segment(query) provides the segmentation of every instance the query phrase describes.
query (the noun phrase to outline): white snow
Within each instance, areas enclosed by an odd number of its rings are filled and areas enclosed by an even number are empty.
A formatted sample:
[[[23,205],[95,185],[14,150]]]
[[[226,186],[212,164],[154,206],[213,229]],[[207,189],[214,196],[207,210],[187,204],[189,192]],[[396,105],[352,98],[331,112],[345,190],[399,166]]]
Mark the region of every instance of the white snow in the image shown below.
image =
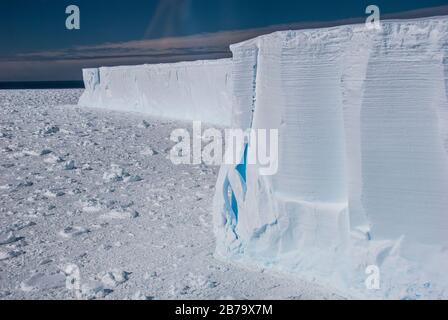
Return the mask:
[[[186,62],[165,64],[115,67],[104,67],[97,69],[83,69],[83,76],[86,89],[79,101],[79,105],[104,108],[111,110],[121,110],[145,113],[153,116],[184,120],[195,120],[218,124],[230,124],[231,116],[231,71],[232,63],[231,59],[223,59],[219,60]],[[148,123],[142,122],[138,126],[148,128]]]
[[[214,259],[215,242],[212,225],[211,206],[218,168],[206,166],[173,165],[166,157],[173,145],[169,138],[173,129],[184,127],[192,131],[190,123],[163,120],[143,115],[75,106],[82,90],[28,90],[0,91],[0,131],[9,134],[0,139],[0,185],[9,187],[0,189],[0,233],[7,244],[0,245],[0,269],[0,299],[218,299],[222,297],[233,297],[239,299],[275,298],[286,299],[335,299],[341,296],[320,286],[292,278],[237,267]],[[102,219],[110,212],[128,213],[139,212],[137,217],[123,219]],[[27,149],[40,153],[44,148],[52,151],[49,155],[16,157],[14,153]],[[51,135],[42,135],[37,132],[45,126],[57,126],[59,131]],[[104,173],[113,171],[124,179],[118,181],[103,179]],[[144,179],[137,182],[125,181],[123,172]],[[74,160],[77,170],[64,170],[64,162]],[[157,151],[150,155],[141,151],[148,148]],[[149,124],[148,128],[140,125],[143,119]],[[123,283],[123,271],[128,279]],[[65,194],[52,197],[59,191]]]
[[[444,270],[448,270],[448,147],[447,62],[448,17],[382,22],[382,31],[368,30],[363,24],[320,29],[278,32],[230,46],[234,57],[233,124],[241,128],[279,129],[279,170],[275,176],[260,176],[257,166],[248,165],[244,177],[232,166],[223,166],[218,179],[215,200],[215,230],[217,237],[217,256],[247,266],[267,267],[330,286],[357,297],[406,298],[447,298],[448,278]],[[370,290],[365,286],[366,268],[369,264],[379,267],[381,279],[379,290]],[[249,154],[256,151],[249,141]],[[235,200],[229,198],[229,189],[235,196]]]

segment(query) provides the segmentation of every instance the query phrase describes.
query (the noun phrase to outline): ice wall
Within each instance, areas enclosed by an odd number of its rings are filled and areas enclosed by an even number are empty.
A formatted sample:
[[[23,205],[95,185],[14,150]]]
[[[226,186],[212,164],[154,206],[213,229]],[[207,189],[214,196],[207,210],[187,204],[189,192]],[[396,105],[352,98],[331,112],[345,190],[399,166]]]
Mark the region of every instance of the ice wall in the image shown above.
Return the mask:
[[[223,166],[218,179],[215,200],[215,232],[218,237],[216,256],[247,265],[273,268],[341,289],[344,293],[359,296],[398,298],[447,297],[448,277],[444,271],[448,266],[448,213],[447,82],[448,17],[382,22],[382,30],[369,30],[363,25],[344,26],[322,29],[278,32],[231,46],[234,57],[233,78],[235,82],[233,105],[235,124],[243,128],[275,128],[279,130],[279,171],[274,176],[260,176],[257,165],[246,165],[244,174],[236,166]],[[365,285],[366,267],[372,265],[379,268],[381,279],[380,288],[376,290]],[[229,205],[229,189],[237,205]],[[248,153],[255,152],[253,143],[249,142]],[[234,177],[240,173],[240,181]]]
[[[83,69],[83,75],[86,89],[79,101],[79,105],[104,108],[112,110],[140,112],[159,117],[184,120],[194,120],[217,124],[230,125],[231,121],[231,85],[232,63],[231,59],[223,59],[219,60],[186,62],[165,64],[111,67],[103,67],[96,69]]]
[[[384,24],[384,35],[381,39],[376,38],[367,67],[363,100],[361,106],[360,126],[362,163],[362,191],[365,210],[371,224],[372,236],[379,239],[388,239],[402,235],[407,239],[428,244],[439,244],[448,245],[448,161],[447,152],[444,146],[442,134],[447,127],[442,121],[442,111],[446,108],[445,75],[443,67],[443,54],[448,48],[443,41],[447,31],[446,24],[425,21],[402,24]]]
[[[232,76],[233,85],[232,98],[232,128],[249,128],[251,125],[253,112],[255,105],[255,92],[257,72],[258,48],[254,44],[245,46],[242,50],[235,51],[233,55]]]

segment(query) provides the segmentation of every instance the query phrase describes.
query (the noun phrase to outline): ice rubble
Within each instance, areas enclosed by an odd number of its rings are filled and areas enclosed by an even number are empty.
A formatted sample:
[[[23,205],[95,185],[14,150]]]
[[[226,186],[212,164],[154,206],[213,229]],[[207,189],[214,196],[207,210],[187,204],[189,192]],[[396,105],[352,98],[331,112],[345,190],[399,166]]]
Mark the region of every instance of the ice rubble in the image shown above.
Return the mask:
[[[217,124],[229,125],[231,117],[231,73],[232,59],[221,59],[217,60],[186,62],[163,64],[94,68],[82,70],[85,86],[85,91],[79,101],[79,105],[104,108],[114,110],[132,111],[146,113],[152,116],[183,120],[194,120]]]
[[[241,166],[223,166],[219,175],[214,203],[215,231],[217,238],[216,256],[248,265],[295,273],[304,278],[332,286],[354,296],[395,298],[448,297],[448,131],[447,78],[448,17],[383,22],[381,30],[369,30],[363,25],[342,26],[323,29],[277,32],[230,46],[234,59],[232,75],[234,83],[232,126],[243,128],[274,128],[279,130],[279,170],[275,176],[260,176],[257,166],[248,165],[241,172]],[[368,290],[366,268],[371,265],[378,266],[380,273],[380,290]],[[247,153],[254,152],[250,140]]]

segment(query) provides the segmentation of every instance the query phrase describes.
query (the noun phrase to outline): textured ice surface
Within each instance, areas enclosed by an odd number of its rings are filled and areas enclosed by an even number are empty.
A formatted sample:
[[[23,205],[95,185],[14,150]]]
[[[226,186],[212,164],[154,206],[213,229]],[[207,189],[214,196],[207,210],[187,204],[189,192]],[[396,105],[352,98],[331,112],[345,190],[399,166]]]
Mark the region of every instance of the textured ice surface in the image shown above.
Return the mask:
[[[233,78],[235,82],[233,104],[234,124],[243,128],[274,128],[279,130],[279,172],[273,176],[259,176],[257,166],[249,165],[243,175],[233,166],[223,166],[218,179],[215,200],[215,230],[218,240],[216,255],[247,265],[270,267],[335,287],[357,296],[398,298],[447,297],[448,277],[445,272],[448,268],[448,214],[447,81],[448,17],[383,22],[381,30],[368,30],[363,24],[322,29],[278,32],[231,46],[234,57]],[[379,290],[367,290],[365,268],[370,265],[379,266],[381,281]],[[250,141],[248,153],[255,152]]]
[[[239,268],[213,258],[215,243],[210,212],[218,168],[207,166],[173,165],[167,156],[173,145],[169,138],[174,129],[185,126],[185,122],[158,120],[152,116],[75,106],[82,90],[0,90],[0,299],[128,299],[141,298],[166,299],[219,299],[231,297],[238,299],[328,299],[340,297],[322,287],[296,278],[282,277],[263,272]],[[73,170],[64,170],[65,162],[72,159],[77,167]],[[141,181],[127,180],[128,176],[141,176]],[[50,127],[59,127],[51,134],[43,134]],[[50,154],[40,155],[42,150],[51,150]],[[65,194],[56,197],[52,194],[61,192]],[[112,179],[103,179],[106,172]]]
[[[165,64],[113,67],[102,67],[98,69],[83,69],[83,75],[86,90],[79,101],[79,105],[103,108],[113,110],[132,111],[144,113],[154,116],[174,119],[202,121],[212,123],[229,125],[231,120],[231,59],[223,59],[219,60],[186,62]]]

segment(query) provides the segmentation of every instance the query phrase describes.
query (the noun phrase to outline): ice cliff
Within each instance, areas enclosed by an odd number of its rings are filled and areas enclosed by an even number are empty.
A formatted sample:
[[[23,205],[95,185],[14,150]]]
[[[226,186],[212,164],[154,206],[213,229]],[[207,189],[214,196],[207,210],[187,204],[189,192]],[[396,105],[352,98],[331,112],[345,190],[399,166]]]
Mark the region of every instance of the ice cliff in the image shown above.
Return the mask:
[[[233,53],[233,126],[243,128],[274,128],[279,130],[279,170],[275,176],[260,176],[257,165],[238,166],[223,166],[219,175],[214,204],[215,230],[217,237],[216,256],[246,265],[296,274],[301,277],[340,289],[344,293],[358,297],[407,298],[448,298],[448,152],[448,58],[448,17],[382,22],[382,30],[368,30],[364,24],[320,29],[278,32],[230,46]],[[379,288],[369,285],[370,270],[378,270]],[[247,153],[255,152],[250,140]]]
[[[215,231],[217,239],[216,256],[242,265],[276,270],[333,287],[350,296],[378,298],[448,298],[448,61],[448,16],[410,20],[383,21],[381,30],[369,30],[364,24],[328,28],[277,32],[230,46],[233,60],[189,62],[175,64],[89,69],[84,70],[86,90],[79,104],[121,110],[144,112],[152,115],[185,120],[197,120],[245,129],[279,129],[278,173],[271,176],[261,176],[257,165],[246,165],[243,160],[255,152],[252,140],[240,152],[243,162],[238,165],[223,165],[218,178],[214,206]],[[377,276],[379,287],[369,280]]]
[[[78,104],[83,106],[98,107],[112,110],[140,112],[159,117],[183,120],[194,120],[217,124],[229,125],[231,120],[231,69],[232,63],[231,59],[222,59],[220,60],[200,61],[165,64],[94,68],[82,70],[85,86],[85,91]]]

